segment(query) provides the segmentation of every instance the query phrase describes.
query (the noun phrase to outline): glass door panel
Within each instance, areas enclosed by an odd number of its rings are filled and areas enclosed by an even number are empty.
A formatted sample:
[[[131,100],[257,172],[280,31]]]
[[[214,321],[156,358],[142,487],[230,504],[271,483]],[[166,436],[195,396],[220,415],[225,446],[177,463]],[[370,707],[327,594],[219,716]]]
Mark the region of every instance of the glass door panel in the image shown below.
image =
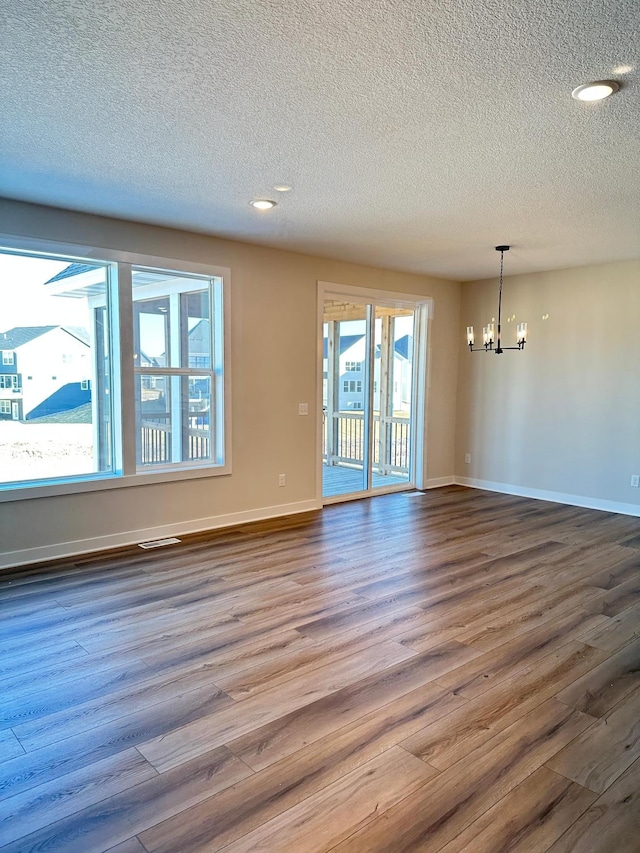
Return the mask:
[[[366,304],[326,300],[324,305],[323,348],[323,497],[362,493],[369,488],[369,347],[368,317],[372,311]]]
[[[372,467],[372,489],[408,483],[410,478],[411,422],[413,389],[413,365],[414,313],[411,309],[376,306],[374,324],[373,424]]]

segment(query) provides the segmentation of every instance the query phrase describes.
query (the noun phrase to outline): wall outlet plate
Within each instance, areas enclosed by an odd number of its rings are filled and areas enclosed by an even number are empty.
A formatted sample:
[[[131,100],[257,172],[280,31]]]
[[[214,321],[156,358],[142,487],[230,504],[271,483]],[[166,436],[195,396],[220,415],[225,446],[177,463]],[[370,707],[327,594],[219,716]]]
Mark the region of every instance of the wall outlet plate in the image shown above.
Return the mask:
[[[633,474],[631,477],[631,486],[635,488],[640,488],[640,475],[638,474]]]
[[[466,453],[465,456],[465,462],[466,464],[470,464],[471,462],[471,455],[470,453]]]

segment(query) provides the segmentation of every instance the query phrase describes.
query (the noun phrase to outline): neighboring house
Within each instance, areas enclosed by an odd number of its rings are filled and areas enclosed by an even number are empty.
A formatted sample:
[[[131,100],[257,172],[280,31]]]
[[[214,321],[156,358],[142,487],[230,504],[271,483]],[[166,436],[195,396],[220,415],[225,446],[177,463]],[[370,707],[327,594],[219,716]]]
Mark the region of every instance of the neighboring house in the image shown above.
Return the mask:
[[[340,336],[340,344],[338,378],[338,411],[363,410],[365,397],[365,377],[364,368],[366,357],[366,342],[365,335]],[[397,412],[410,406],[412,377],[411,373],[413,336],[405,335],[394,343],[393,372],[392,409]],[[379,411],[380,401],[380,346],[376,345],[374,355],[374,410]],[[324,337],[323,364],[323,404],[327,406],[328,339]]]
[[[53,326],[34,326],[30,327],[16,327],[0,334],[0,419],[24,421],[73,409],[91,401],[91,363],[89,342],[85,330],[73,327]]]
[[[188,368],[209,369],[211,362],[211,327],[208,319],[201,319],[189,330],[187,339],[188,355]],[[210,410],[210,384],[209,377],[197,376],[189,376],[189,418],[191,426],[201,425],[206,421],[199,415]],[[142,388],[149,391],[155,390],[157,395],[143,394],[141,401],[141,410],[143,414],[157,416],[157,411],[166,412],[165,387],[164,377],[142,377]],[[140,355],[142,367],[162,366],[167,363],[166,352],[157,357],[149,357],[141,350]]]
[[[407,410],[410,406],[411,400],[412,384],[413,336],[407,334],[395,341],[393,360],[393,372],[392,407],[393,411]],[[380,348],[376,347],[376,362],[374,370],[374,409],[379,409],[379,370]]]
[[[338,394],[339,398],[338,407],[339,411],[352,410],[359,410],[363,409],[365,376],[364,372],[366,339],[364,335],[340,335],[339,344]],[[328,368],[328,339],[324,338],[323,366],[324,404],[327,399],[326,380]]]

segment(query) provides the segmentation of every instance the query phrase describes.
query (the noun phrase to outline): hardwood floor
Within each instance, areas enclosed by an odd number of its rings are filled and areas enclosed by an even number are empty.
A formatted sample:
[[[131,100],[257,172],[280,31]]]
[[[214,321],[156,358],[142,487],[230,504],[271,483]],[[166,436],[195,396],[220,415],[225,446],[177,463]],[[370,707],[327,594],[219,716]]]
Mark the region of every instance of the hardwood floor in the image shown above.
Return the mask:
[[[328,507],[320,512],[185,538],[180,545],[147,553],[135,548],[0,574],[0,852],[183,853],[268,851],[272,853],[507,853],[640,853],[640,519],[449,486],[420,495],[402,493]]]

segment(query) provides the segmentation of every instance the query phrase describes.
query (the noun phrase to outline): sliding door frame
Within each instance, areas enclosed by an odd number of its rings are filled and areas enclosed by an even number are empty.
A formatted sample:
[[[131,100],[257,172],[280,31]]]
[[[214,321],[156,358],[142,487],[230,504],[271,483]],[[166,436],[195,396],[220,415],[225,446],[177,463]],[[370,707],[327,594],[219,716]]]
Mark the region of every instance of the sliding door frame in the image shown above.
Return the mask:
[[[411,294],[357,287],[318,280],[317,303],[317,321],[316,410],[318,414],[316,428],[316,499],[319,506],[327,504],[415,488],[424,489],[426,481],[426,434],[430,359],[430,325],[433,312],[433,298],[415,294]],[[377,305],[390,307],[409,308],[414,311],[414,368],[412,372],[412,412],[411,421],[413,429],[410,444],[409,483],[373,489],[371,467],[373,430],[368,430],[368,446],[365,450],[365,461],[364,482],[368,484],[367,489],[346,495],[323,497],[322,423],[323,417],[323,329],[324,303],[328,299],[367,304],[367,317]],[[369,326],[372,332],[369,342],[369,361],[371,368],[366,375],[368,408],[372,409],[373,381],[373,355],[374,341],[372,316]]]

